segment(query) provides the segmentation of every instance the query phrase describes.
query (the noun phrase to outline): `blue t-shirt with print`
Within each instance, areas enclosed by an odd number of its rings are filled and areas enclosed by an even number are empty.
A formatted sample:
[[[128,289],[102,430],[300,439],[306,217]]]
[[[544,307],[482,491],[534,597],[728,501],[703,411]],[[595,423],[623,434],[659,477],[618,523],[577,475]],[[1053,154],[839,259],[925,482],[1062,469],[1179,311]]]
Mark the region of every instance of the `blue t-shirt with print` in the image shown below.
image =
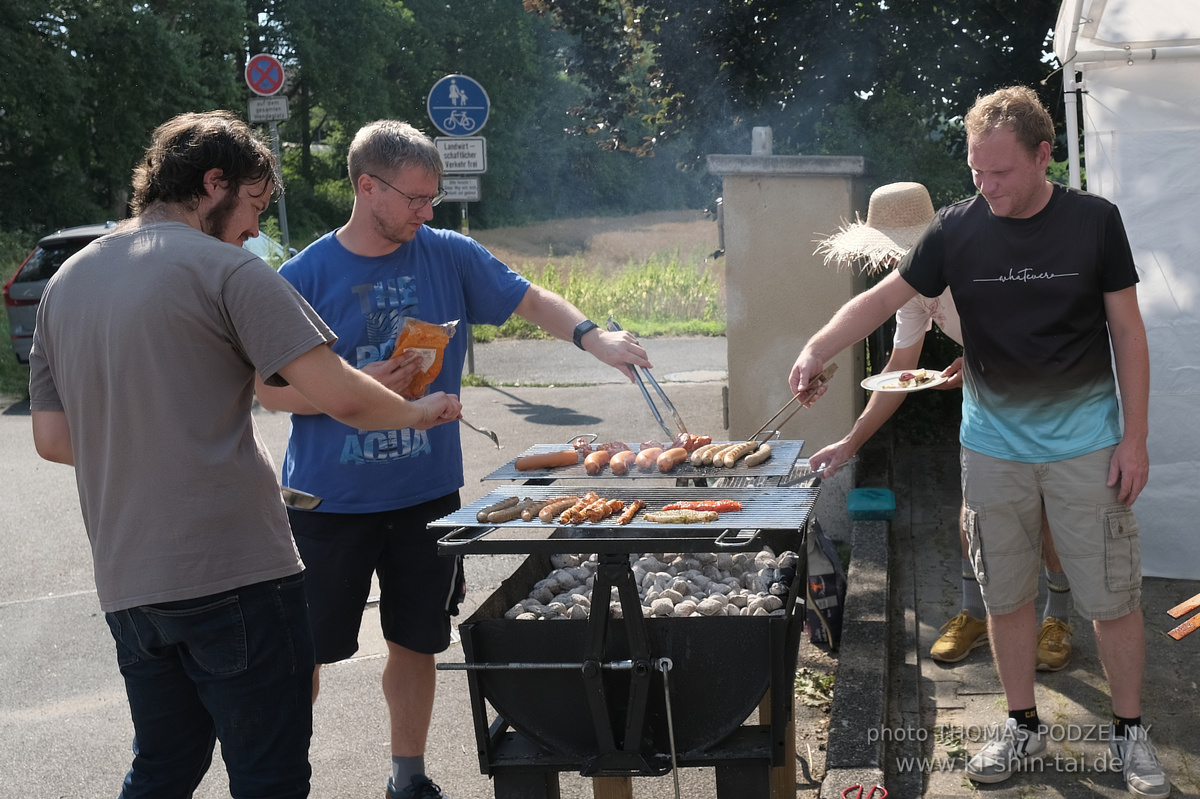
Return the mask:
[[[437,324],[460,319],[459,333],[449,340],[440,373],[428,390],[459,394],[467,344],[466,324],[501,324],[510,317],[529,287],[528,281],[503,264],[472,239],[453,232],[422,226],[414,239],[386,256],[364,257],[351,253],[336,239],[336,231],[326,234],[284,265],[280,271],[339,336],[332,348],[355,369],[390,356],[404,320],[409,317]],[[443,424],[429,430],[357,430],[323,414],[294,416],[282,470],[282,484],[323,498],[319,511],[337,513],[366,513],[401,509],[452,493],[464,484],[459,424]]]

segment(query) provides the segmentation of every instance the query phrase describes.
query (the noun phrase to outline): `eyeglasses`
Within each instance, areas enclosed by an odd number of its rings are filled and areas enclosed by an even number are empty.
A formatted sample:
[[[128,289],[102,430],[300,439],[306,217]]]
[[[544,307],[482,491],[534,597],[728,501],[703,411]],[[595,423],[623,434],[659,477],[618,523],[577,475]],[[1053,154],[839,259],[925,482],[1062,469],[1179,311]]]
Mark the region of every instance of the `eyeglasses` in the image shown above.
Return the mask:
[[[434,196],[411,196],[393,186],[385,180],[378,176],[367,172],[369,177],[373,178],[402,196],[409,200],[409,210],[421,210],[425,205],[436,206],[445,198],[446,192],[440,189]]]

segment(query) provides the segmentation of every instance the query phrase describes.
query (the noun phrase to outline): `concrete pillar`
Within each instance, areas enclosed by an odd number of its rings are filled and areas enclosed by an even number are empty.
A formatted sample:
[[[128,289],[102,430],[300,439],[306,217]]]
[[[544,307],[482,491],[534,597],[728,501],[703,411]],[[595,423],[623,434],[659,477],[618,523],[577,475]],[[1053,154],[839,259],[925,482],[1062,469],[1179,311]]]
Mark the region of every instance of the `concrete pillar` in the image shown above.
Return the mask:
[[[857,272],[825,265],[815,252],[816,242],[859,214],[865,215],[867,197],[864,184],[866,161],[861,157],[748,155],[708,155],[708,171],[723,178],[724,243],[726,263],[730,437],[748,437],[790,398],[786,377],[802,346],[845,302],[865,289],[865,279]],[[825,397],[812,408],[799,411],[782,431],[783,439],[805,439],[804,457],[847,433],[863,406],[864,348],[861,342],[835,358],[839,368]],[[836,481],[827,481],[824,493],[838,495],[820,503],[844,511],[844,492],[853,486],[851,473]]]

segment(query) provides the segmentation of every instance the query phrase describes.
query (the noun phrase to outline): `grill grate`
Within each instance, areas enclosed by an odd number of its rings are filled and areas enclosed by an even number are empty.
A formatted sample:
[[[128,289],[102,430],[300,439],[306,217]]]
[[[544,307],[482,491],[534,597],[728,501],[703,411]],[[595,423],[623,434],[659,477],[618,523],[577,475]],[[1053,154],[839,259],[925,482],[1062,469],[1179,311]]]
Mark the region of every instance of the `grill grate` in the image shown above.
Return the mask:
[[[656,469],[647,473],[633,468],[626,475],[614,475],[607,466],[596,476],[588,475],[584,467],[582,457],[576,465],[547,469],[520,471],[515,468],[515,459],[486,476],[482,480],[507,481],[545,479],[581,479],[591,481],[616,478],[621,479],[671,478],[682,479],[749,477],[780,477],[790,474],[804,444],[804,440],[782,440],[769,442],[772,449],[771,459],[751,468],[740,462],[732,468],[714,467],[696,467],[687,462],[681,464],[668,473],[661,473]],[[522,456],[569,450],[570,445],[554,444],[537,444],[525,451]],[[631,449],[638,450],[638,445],[630,444]]]

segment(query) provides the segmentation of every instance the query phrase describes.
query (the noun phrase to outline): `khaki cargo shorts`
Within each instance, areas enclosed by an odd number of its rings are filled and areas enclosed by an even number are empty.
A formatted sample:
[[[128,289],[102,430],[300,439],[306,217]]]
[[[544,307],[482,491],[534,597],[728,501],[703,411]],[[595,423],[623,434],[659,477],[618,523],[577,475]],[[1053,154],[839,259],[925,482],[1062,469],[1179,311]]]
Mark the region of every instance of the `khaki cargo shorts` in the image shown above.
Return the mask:
[[[1117,619],[1139,608],[1141,583],[1140,548],[1137,521],[1130,507],[1117,501],[1117,488],[1105,486],[1114,446],[1074,458],[1049,463],[1022,463],[993,458],[963,447],[961,451],[962,485],[965,507],[963,523],[971,560],[989,615],[1004,615],[1036,599],[1041,562],[1041,514],[1044,505],[1055,547],[1069,581],[1076,609],[1083,618],[1094,621]]]

